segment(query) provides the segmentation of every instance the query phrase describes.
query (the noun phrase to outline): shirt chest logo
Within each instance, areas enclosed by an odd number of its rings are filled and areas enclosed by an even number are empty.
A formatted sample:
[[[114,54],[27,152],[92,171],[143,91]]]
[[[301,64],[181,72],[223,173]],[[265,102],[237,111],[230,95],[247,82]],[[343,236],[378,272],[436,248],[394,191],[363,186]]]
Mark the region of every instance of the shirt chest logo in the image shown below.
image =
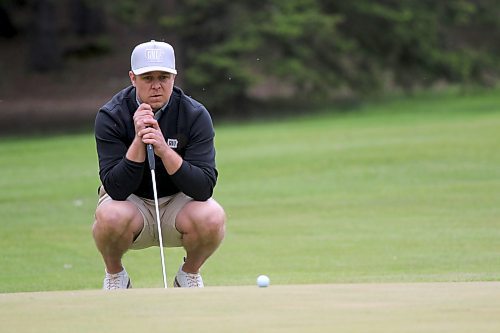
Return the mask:
[[[167,144],[170,148],[175,149],[178,147],[178,141],[179,140],[175,139],[168,138],[167,140]]]

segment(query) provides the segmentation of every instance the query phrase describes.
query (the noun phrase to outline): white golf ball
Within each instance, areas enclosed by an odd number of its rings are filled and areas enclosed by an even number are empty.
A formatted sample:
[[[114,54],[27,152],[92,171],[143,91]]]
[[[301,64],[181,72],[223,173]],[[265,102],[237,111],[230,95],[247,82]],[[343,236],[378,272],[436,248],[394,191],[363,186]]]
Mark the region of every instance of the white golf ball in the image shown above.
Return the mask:
[[[268,287],[270,283],[270,280],[268,276],[264,275],[259,275],[257,279],[257,285],[260,287]]]

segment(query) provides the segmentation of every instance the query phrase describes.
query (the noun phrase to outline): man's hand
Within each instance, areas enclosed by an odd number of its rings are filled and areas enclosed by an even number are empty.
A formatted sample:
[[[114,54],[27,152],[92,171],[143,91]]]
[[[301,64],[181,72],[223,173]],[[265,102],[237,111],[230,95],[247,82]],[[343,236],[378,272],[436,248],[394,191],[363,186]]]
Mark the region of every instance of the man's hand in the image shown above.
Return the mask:
[[[155,155],[159,156],[162,160],[162,162],[169,174],[174,174],[179,169],[182,164],[182,158],[172,149],[168,146],[162,133],[158,123],[154,118],[154,114],[151,107],[148,104],[142,103],[134,114],[134,124],[136,132],[136,138],[133,142],[141,141],[142,151],[138,151],[139,155],[134,156],[141,158],[136,161],[145,161],[145,145],[149,144],[153,145]]]
[[[167,151],[165,150],[170,150],[167,144],[159,126],[157,121],[153,118],[147,118],[143,120],[143,121],[146,126],[137,133],[137,134],[141,139],[144,144],[149,144],[153,145],[156,155],[161,156]]]
[[[140,133],[148,127],[155,123],[158,124],[154,118],[154,114],[151,106],[143,102],[138,108],[134,114],[133,117],[134,126],[136,135],[132,143],[127,152],[126,157],[129,160],[137,162],[144,162],[146,157],[145,144]]]
[[[136,138],[140,138],[141,142],[146,145],[148,144],[152,144],[157,155],[161,157],[161,153],[168,149],[170,149],[167,145],[163,135],[156,119],[154,119],[154,114],[151,106],[145,103],[142,103],[134,114],[134,123],[136,134]]]
[[[133,117],[136,136],[142,137],[139,134],[140,131],[151,125],[152,122],[156,122],[154,119],[154,114],[152,109],[151,106],[145,103],[142,103],[135,112]]]

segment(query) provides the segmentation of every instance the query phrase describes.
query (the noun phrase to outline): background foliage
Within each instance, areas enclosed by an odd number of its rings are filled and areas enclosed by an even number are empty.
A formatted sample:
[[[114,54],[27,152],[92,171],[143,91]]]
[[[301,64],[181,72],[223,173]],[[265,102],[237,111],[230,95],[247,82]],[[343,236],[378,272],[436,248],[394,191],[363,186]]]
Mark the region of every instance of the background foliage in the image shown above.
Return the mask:
[[[174,44],[185,90],[205,103],[212,112],[219,114],[242,114],[253,100],[268,102],[275,99],[306,103],[381,93],[391,90],[413,91],[418,88],[427,88],[442,84],[457,83],[469,86],[478,84],[490,86],[496,84],[499,76],[500,3],[492,0],[453,0],[447,1],[377,0],[340,1],[326,0],[288,0],[232,1],[224,0],[146,1],[124,0],[105,2],[93,0],[28,0],[22,1],[0,0],[0,12],[3,17],[0,33],[2,40],[29,40],[27,64],[32,71],[56,71],[70,58],[78,57],[86,60],[116,51],[113,44],[120,26],[141,35],[141,42],[155,35]],[[138,36],[130,33],[130,40]]]
[[[498,3],[459,0],[443,2],[429,1],[371,1],[267,0],[258,2],[250,1],[230,2],[218,1],[218,6],[198,1],[186,1],[177,7],[177,15],[163,20],[165,26],[176,31],[184,45],[189,45],[189,52],[185,54],[189,67],[186,71],[190,88],[200,90],[210,86],[210,99],[215,105],[231,99],[236,103],[244,96],[248,97],[248,89],[253,84],[272,79],[290,87],[293,97],[305,99],[333,97],[337,92],[360,93],[378,92],[388,86],[410,89],[419,86],[429,86],[438,81],[488,84],[491,77],[498,74],[498,43],[494,42],[498,34]]]

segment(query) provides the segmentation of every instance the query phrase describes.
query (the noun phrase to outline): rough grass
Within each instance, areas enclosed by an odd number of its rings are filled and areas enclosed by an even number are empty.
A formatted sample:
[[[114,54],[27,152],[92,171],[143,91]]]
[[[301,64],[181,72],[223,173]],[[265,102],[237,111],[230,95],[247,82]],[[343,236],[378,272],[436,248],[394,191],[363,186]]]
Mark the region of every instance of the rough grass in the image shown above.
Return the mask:
[[[500,275],[500,231],[498,227],[500,182],[500,93],[491,91],[470,95],[428,95],[370,103],[341,114],[326,110],[323,115],[241,125],[227,124],[217,127],[217,158],[220,175],[215,197],[225,208],[229,217],[226,238],[222,246],[202,271],[207,285],[253,285],[258,274],[267,273],[274,284],[294,284],[350,282],[469,281],[498,280]],[[0,144],[0,228],[2,255],[0,259],[0,292],[81,289],[99,288],[103,277],[103,267],[90,233],[98,186],[97,165],[93,135],[89,134],[4,140]],[[158,287],[162,285],[159,249],[151,249],[127,253],[125,263],[136,287]],[[170,283],[183,255],[181,249],[167,249],[167,271]]]

